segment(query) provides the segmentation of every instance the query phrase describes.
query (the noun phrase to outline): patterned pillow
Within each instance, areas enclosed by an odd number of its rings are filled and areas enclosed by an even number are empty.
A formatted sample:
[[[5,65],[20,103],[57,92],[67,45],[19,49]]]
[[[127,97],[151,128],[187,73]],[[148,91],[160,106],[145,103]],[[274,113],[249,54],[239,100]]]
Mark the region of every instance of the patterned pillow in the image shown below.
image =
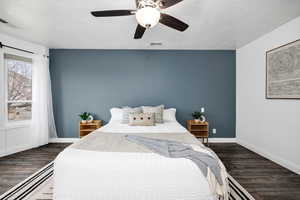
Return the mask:
[[[143,113],[154,113],[155,115],[155,122],[158,123],[163,123],[163,117],[164,105],[160,105],[160,106],[153,107],[149,106],[144,106],[142,107],[143,111]]]
[[[142,113],[142,108],[140,107],[133,108],[129,107],[123,107],[122,111],[123,109],[122,123],[124,124],[128,124],[129,122],[129,114],[137,114]]]
[[[154,126],[155,124],[154,113],[148,113],[132,114],[133,113],[129,114],[129,125],[132,126]]]

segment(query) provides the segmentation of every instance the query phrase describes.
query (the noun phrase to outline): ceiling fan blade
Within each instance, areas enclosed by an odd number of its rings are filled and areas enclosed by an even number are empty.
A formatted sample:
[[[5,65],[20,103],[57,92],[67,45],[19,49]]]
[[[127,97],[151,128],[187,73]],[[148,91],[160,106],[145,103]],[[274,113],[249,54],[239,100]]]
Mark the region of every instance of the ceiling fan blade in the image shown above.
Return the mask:
[[[1,18],[0,17],[0,22],[4,24],[5,24],[9,23],[5,20]]]
[[[138,25],[135,32],[134,39],[141,39],[142,38],[144,33],[146,30],[147,29],[142,26],[138,24]]]
[[[177,30],[182,32],[186,30],[186,29],[190,26],[185,23],[169,15],[161,13],[161,17],[160,22],[161,23],[169,27]]]
[[[160,8],[163,9],[170,7],[181,2],[182,1],[184,0],[161,0],[160,3]]]
[[[136,6],[137,8],[139,4],[139,0],[135,0]]]
[[[133,15],[135,14],[135,10],[107,10],[103,11],[95,11],[91,12],[92,15],[96,17],[106,17],[123,16]]]

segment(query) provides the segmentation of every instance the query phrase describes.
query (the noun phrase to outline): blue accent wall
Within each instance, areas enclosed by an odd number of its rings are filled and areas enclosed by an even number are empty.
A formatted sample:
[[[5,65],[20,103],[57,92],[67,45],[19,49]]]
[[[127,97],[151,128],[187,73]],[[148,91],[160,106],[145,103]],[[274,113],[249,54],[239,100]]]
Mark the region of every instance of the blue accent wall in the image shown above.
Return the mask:
[[[84,111],[94,113],[97,119],[101,119],[108,123],[110,116],[109,111],[111,107],[151,105],[158,105],[163,104],[168,108],[173,107],[177,109],[177,118],[180,123],[185,126],[185,121],[192,118],[191,113],[205,106],[207,118],[210,123],[210,129],[217,128],[217,134],[210,137],[229,138],[235,137],[236,99],[236,83],[235,79],[236,71],[235,51],[187,51],[183,50],[173,51],[131,50],[76,50],[50,49],[50,70],[52,82],[54,113],[58,135],[65,138],[78,137],[78,114]]]

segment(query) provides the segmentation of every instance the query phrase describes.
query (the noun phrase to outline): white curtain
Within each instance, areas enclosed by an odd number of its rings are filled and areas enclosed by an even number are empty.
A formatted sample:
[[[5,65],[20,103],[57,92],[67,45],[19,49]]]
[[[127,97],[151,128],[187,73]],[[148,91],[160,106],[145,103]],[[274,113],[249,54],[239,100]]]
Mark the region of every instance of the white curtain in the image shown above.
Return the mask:
[[[40,146],[48,143],[50,138],[57,138],[57,136],[54,119],[53,112],[51,84],[49,68],[49,62],[47,57],[39,55],[36,55],[33,60],[32,91],[32,130],[34,141],[36,146]]]

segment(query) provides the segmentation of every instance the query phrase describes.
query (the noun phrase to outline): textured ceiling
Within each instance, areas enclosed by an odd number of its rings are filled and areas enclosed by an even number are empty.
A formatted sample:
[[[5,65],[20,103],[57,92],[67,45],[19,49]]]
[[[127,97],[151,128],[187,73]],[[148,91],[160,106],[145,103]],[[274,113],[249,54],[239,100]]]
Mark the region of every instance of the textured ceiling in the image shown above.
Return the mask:
[[[236,49],[261,36],[269,32],[300,15],[300,0],[186,0],[164,11],[188,23],[191,27],[185,32],[181,33],[164,26],[165,25],[159,25],[147,31],[142,40],[134,40],[133,37],[137,23],[134,16],[107,18],[95,18],[90,15],[90,11],[96,10],[115,9],[134,9],[136,4],[134,0],[26,0],[0,0],[0,17],[11,23],[8,25],[0,24],[0,32],[11,35],[53,48],[105,49]],[[161,42],[163,46],[150,46],[150,42]]]

